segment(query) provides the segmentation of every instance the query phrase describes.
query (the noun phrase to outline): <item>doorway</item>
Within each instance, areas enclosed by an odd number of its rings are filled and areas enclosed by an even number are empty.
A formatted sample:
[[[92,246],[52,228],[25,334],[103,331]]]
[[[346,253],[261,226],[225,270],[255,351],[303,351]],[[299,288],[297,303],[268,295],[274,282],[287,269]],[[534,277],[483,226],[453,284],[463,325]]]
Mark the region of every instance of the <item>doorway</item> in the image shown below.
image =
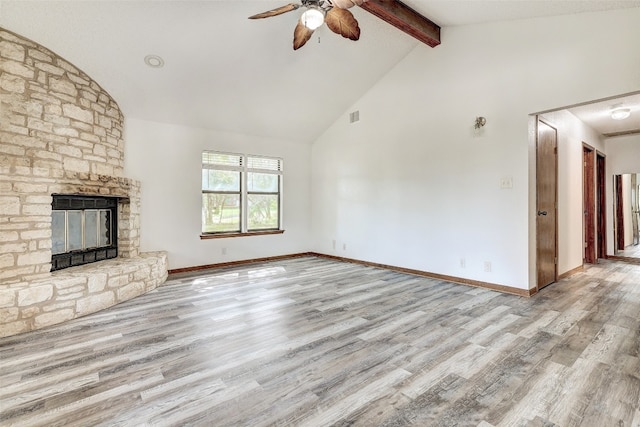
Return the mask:
[[[623,193],[622,175],[616,175],[614,179],[614,188],[615,196],[616,228],[615,232],[616,242],[616,249],[621,251],[625,249],[624,226]]]
[[[597,227],[596,233],[597,239],[597,258],[602,259],[606,258],[607,251],[606,230],[606,200],[605,155],[599,152],[596,152],[596,207],[597,211],[596,215]]]
[[[615,230],[615,240],[616,244],[615,257],[628,258],[640,258],[640,173],[634,173],[630,174],[614,175],[614,188],[615,194],[614,203],[616,215],[614,226]]]
[[[583,245],[584,249],[583,256],[583,262],[591,264],[596,263],[595,226],[596,222],[595,213],[595,149],[583,143]]]
[[[557,281],[557,129],[537,117],[536,124],[536,209],[536,256],[537,286],[538,290]]]

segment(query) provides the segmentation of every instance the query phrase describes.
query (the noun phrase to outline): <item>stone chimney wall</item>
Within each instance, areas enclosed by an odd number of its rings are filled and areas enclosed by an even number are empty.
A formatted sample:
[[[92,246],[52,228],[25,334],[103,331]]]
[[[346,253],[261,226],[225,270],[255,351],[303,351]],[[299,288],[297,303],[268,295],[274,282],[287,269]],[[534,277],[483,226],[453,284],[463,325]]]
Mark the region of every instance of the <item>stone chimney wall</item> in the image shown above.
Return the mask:
[[[0,28],[0,55],[1,133],[3,166],[54,170],[60,175],[62,170],[120,177],[123,173],[124,143],[122,136],[124,117],[117,104],[105,90],[80,70],[44,47]]]
[[[121,254],[136,256],[139,242],[136,226],[139,222],[139,183],[123,178],[124,142],[122,136],[124,117],[117,104],[107,92],[82,71],[44,47],[0,28],[0,283],[37,278],[49,272],[51,256],[51,194],[56,193],[122,196],[129,200],[119,219],[124,228]]]
[[[123,176],[124,154],[123,128],[124,117],[118,105],[104,89],[78,68],[41,45],[0,28],[0,337],[28,331],[90,313],[148,291],[164,281],[167,274],[165,253],[147,254],[141,259],[139,252],[140,183]],[[122,197],[118,210],[118,259],[51,273],[51,227],[52,197],[54,193],[114,196]],[[124,276],[112,279],[102,288],[95,286],[95,277],[110,277],[118,272]],[[150,265],[148,274],[133,274],[142,264]],[[68,287],[70,274],[77,289],[70,293]]]

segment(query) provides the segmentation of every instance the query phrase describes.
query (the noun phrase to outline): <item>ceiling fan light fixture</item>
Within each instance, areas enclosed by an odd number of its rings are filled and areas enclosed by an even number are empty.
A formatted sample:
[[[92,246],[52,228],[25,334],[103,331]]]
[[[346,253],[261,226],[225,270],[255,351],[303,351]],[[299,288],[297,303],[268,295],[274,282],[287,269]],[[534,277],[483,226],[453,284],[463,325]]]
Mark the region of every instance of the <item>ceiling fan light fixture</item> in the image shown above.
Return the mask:
[[[611,118],[615,120],[622,120],[627,118],[630,116],[631,110],[628,108],[617,108],[611,111]]]
[[[324,22],[325,13],[322,9],[314,7],[310,7],[300,16],[301,23],[309,29],[314,30],[321,26]]]

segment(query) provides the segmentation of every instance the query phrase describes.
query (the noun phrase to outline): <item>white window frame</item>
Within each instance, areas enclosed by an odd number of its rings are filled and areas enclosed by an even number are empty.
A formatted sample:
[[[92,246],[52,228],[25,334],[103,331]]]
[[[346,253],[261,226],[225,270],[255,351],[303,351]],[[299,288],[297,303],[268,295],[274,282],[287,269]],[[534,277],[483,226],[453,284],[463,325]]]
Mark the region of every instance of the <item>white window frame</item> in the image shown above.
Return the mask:
[[[208,169],[237,171],[240,172],[240,231],[227,231],[203,232],[201,223],[201,237],[219,237],[262,234],[279,233],[283,232],[283,159],[278,157],[237,153],[225,152],[210,150],[204,150],[202,153],[202,170]],[[249,194],[257,194],[278,195],[278,223],[276,228],[260,229],[248,229],[249,217],[248,200]],[[278,175],[278,192],[268,192],[248,191],[248,177],[250,173],[256,173]],[[206,154],[236,156],[240,157],[240,163],[238,166],[232,165],[228,165],[205,163],[205,158]],[[259,165],[261,162],[268,167],[271,162],[271,168],[250,167],[257,162]],[[202,195],[206,191],[201,188]]]

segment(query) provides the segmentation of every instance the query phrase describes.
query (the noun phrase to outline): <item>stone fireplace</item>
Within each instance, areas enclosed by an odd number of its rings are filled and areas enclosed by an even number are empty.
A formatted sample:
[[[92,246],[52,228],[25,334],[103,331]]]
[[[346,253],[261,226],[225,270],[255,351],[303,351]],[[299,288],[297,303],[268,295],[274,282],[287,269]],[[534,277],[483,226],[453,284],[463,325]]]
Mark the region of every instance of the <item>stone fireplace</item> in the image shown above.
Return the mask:
[[[39,44],[0,28],[0,337],[17,334],[68,320],[99,310],[149,291],[165,281],[167,274],[166,253],[139,253],[139,237],[140,183],[123,176],[124,154],[123,126],[124,118],[117,103],[92,79],[73,65]],[[72,227],[82,226],[87,236],[60,241],[60,219]],[[107,216],[112,216],[111,230],[98,229],[93,236],[88,223],[105,221]],[[103,249],[113,249],[117,243],[116,258],[101,260]],[[88,214],[78,214],[73,206],[88,200]],[[95,200],[117,201],[114,207],[105,207]],[[54,196],[65,195],[54,203]],[[61,243],[65,248],[66,256],[60,250]]]
[[[117,208],[121,198],[115,197],[53,194],[52,209],[52,271],[103,260],[116,258],[118,254],[117,237],[118,233],[117,220]]]

